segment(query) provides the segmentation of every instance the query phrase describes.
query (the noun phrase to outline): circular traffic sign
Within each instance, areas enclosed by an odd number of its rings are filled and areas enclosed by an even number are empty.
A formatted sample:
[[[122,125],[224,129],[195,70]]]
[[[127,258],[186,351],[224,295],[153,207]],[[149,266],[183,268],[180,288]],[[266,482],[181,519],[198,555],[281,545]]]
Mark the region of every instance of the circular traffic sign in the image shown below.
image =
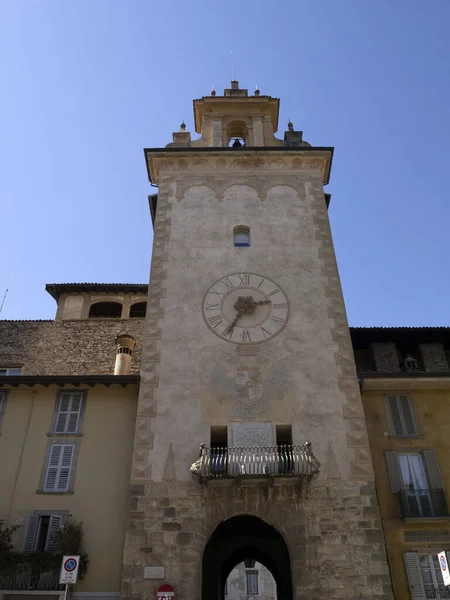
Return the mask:
[[[160,600],[175,600],[175,592],[173,586],[170,584],[166,583],[161,585],[160,585],[157,591],[157,599]]]
[[[447,568],[447,565],[446,560],[444,556],[441,556],[440,558],[441,568],[444,572]]]
[[[77,565],[77,561],[73,558],[68,558],[64,563],[64,570],[70,573],[71,572],[72,572],[76,569]]]

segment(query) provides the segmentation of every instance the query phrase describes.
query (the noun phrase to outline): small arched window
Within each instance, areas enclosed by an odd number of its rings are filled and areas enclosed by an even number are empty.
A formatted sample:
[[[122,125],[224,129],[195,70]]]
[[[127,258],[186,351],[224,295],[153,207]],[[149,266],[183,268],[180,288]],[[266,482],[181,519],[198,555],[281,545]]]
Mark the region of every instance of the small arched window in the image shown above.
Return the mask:
[[[130,318],[142,318],[146,316],[146,314],[147,302],[140,302],[133,304],[130,308],[130,315],[129,313]]]
[[[250,228],[245,226],[239,226],[234,228],[234,247],[250,247]]]
[[[122,304],[115,302],[99,302],[91,305],[89,313],[89,318],[121,318],[122,310]]]

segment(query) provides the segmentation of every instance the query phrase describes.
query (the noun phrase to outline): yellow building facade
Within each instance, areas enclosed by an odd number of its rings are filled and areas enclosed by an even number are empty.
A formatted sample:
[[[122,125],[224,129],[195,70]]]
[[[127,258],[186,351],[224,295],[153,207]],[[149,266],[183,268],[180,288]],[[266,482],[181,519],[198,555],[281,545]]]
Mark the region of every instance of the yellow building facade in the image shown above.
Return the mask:
[[[137,377],[119,378],[117,382],[108,376],[90,379],[88,386],[81,376],[66,384],[51,377],[39,378],[24,385],[16,382],[17,377],[5,377],[0,392],[2,411],[0,438],[0,517],[8,525],[15,524],[20,526],[12,539],[17,550],[34,552],[51,550],[51,533],[70,519],[83,523],[84,547],[88,554],[89,567],[85,578],[76,586],[77,592],[105,593],[112,597],[119,591],[123,546],[127,516],[128,487],[137,400]],[[46,593],[58,593],[56,574],[31,578],[17,572],[10,585],[17,595],[25,585],[29,589],[49,588]],[[5,580],[2,586],[8,588]]]
[[[399,600],[419,600],[427,598],[448,598],[450,593],[443,583],[437,556],[442,550],[450,551],[450,524],[448,488],[450,483],[450,375],[448,362],[449,332],[443,328],[399,328],[383,329],[352,330],[362,391],[362,396],[374,468],[378,499],[395,598]],[[363,351],[365,360],[358,361]],[[361,350],[362,341],[366,348]]]

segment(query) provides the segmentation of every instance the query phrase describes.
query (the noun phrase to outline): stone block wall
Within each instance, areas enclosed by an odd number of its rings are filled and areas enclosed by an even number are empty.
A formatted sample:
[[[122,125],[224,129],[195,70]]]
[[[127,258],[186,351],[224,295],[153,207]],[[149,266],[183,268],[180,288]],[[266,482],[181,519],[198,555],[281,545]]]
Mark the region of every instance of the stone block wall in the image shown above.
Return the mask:
[[[385,372],[389,373],[401,371],[396,345],[395,343],[388,343],[385,342],[381,343],[373,343],[372,348],[377,372]]]
[[[260,518],[277,529],[285,539],[291,559],[294,593],[296,600],[311,598],[319,600],[359,598],[393,598],[374,483],[361,481],[315,480],[306,487],[288,483],[280,485],[267,482],[258,486],[241,484],[229,481],[226,485],[170,482],[136,484],[131,486],[129,522],[125,550],[122,585],[122,598],[154,598],[158,587],[164,580],[169,581],[176,587],[177,596],[185,600],[200,598],[203,552],[209,538],[221,521],[237,515],[255,514],[255,507]],[[144,572],[159,574],[159,579],[144,579]],[[160,567],[144,571],[144,565]]]
[[[420,344],[420,351],[426,371],[433,372],[442,372],[449,371],[449,366],[443,344],[439,343],[433,343],[429,344]]]
[[[136,346],[133,352],[131,367],[131,374],[139,374],[143,331],[145,319],[120,320],[116,319],[95,319],[97,320],[71,321],[0,321],[0,366],[22,366],[22,375],[80,375],[113,374],[116,354],[115,339],[118,334],[130,334],[136,339]]]

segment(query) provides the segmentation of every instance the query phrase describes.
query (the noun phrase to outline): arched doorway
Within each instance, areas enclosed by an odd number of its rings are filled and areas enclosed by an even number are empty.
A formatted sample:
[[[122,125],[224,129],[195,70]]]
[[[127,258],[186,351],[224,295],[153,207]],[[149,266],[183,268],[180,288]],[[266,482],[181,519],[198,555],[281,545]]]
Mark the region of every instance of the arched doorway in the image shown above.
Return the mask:
[[[277,530],[257,517],[246,515],[242,515],[227,520],[220,523],[211,536],[205,547],[202,565],[202,600],[224,600],[225,584],[230,573],[236,565],[244,561],[257,561],[266,567],[271,573],[276,582],[277,598],[285,600],[292,600],[292,584],[289,551],[283,538]]]

